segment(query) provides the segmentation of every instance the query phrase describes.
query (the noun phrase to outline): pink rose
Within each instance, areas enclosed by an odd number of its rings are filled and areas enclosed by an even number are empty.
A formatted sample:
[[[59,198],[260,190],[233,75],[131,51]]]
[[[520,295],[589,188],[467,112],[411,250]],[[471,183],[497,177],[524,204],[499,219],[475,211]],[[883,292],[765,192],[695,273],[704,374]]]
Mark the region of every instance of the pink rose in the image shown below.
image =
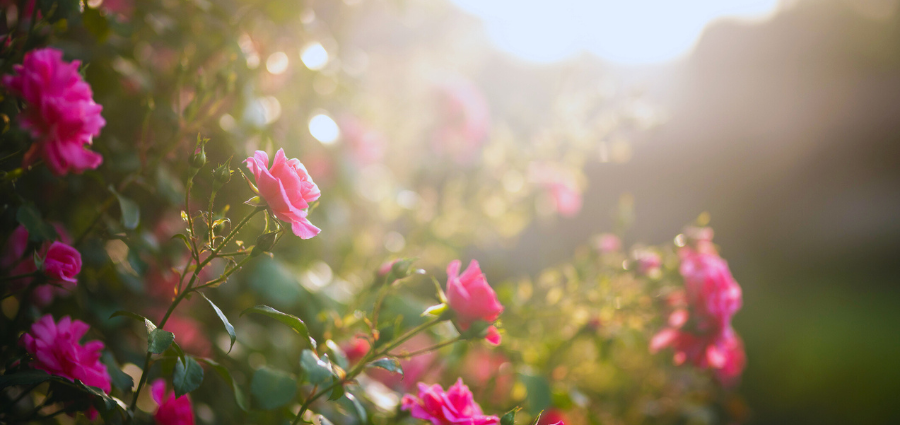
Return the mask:
[[[307,218],[309,203],[319,199],[320,191],[301,162],[295,158],[288,160],[282,149],[278,149],[272,167],[268,169],[269,161],[267,154],[262,151],[257,151],[253,157],[248,158],[244,161],[249,169],[254,175],[260,195],[267,203],[278,219],[291,223],[293,233],[303,239],[308,239],[317,235],[321,230],[311,224]]]
[[[158,425],[194,425],[194,419],[191,400],[187,394],[181,396],[176,398],[174,391],[166,393],[166,384],[164,379],[157,379],[151,386],[151,394],[153,399],[159,407],[154,415],[154,419]]]
[[[645,276],[657,274],[660,270],[662,263],[660,256],[656,253],[651,251],[643,250],[635,253],[635,259],[638,273]]]
[[[743,345],[733,329],[729,327],[720,332],[709,334],[696,334],[675,328],[667,328],[659,332],[651,339],[650,346],[651,353],[655,353],[664,348],[672,348],[674,352],[673,362],[678,366],[687,362],[698,368],[708,368],[714,370],[718,379],[726,386],[734,385],[742,373],[746,360]]]
[[[609,233],[605,233],[598,236],[596,240],[596,246],[598,250],[602,253],[611,253],[619,251],[621,249],[622,245],[621,239],[617,236]]]
[[[47,251],[44,260],[44,272],[51,281],[56,282],[68,282],[73,284],[77,282],[76,275],[81,272],[82,262],[80,253],[74,248],[60,242],[53,242]]]
[[[38,255],[44,258],[44,272],[51,283],[36,286],[31,295],[32,302],[37,306],[42,307],[50,304],[56,295],[67,295],[75,286],[77,282],[76,276],[80,271],[82,264],[80,253],[69,245],[71,238],[63,227],[58,223],[52,223],[56,230],[62,242],[45,243],[38,251]],[[20,226],[13,231],[4,248],[5,253],[0,260],[0,266],[10,269],[9,275],[19,275],[31,273],[37,271],[36,267],[31,255],[26,255],[29,234],[24,226]],[[33,278],[28,277],[10,281],[9,288],[14,291],[22,290],[31,282]]]
[[[528,170],[529,180],[535,184],[544,188],[553,200],[556,212],[565,217],[572,217],[578,214],[582,207],[583,201],[576,174],[568,168],[560,164],[536,161],[529,163]]]
[[[723,329],[729,326],[732,317],[742,306],[742,292],[740,287],[733,277],[728,267],[727,262],[716,254],[702,253],[695,251],[690,248],[683,248],[680,252],[682,259],[680,272],[684,279],[687,302],[691,308],[700,330],[715,329]]]
[[[19,342],[34,358],[30,366],[70,380],[79,380],[87,385],[99,388],[108,394],[111,389],[111,381],[106,368],[100,361],[101,353],[105,345],[99,341],[91,341],[82,346],[79,341],[89,329],[88,325],[78,320],[71,320],[67,315],[56,324],[51,315],[47,314],[32,325],[30,331],[22,335]],[[97,412],[91,408],[85,414],[92,419],[96,417]]]
[[[461,264],[460,260],[454,260],[448,266],[447,297],[449,307],[456,312],[456,320],[460,329],[464,331],[468,329],[472,322],[479,320],[487,322],[494,322],[503,311],[503,306],[499,303],[496,294],[487,281],[481,270],[477,261],[472,260],[462,275],[458,275]],[[492,344],[499,345],[501,338],[495,327],[490,325],[486,339]]]
[[[445,392],[439,384],[430,386],[420,383],[418,385],[418,396],[407,394],[402,397],[401,404],[402,410],[409,411],[414,418],[430,421],[434,425],[497,425],[500,419],[496,416],[488,416],[484,415],[479,405],[474,402],[472,394],[460,379]]]
[[[354,364],[361,360],[369,351],[371,345],[367,339],[359,337],[354,337],[349,341],[345,342],[341,347],[350,363]]]
[[[189,317],[174,314],[170,316],[164,327],[164,329],[173,333],[177,336],[179,344],[184,351],[195,356],[202,357],[208,357],[212,349],[212,345],[207,334],[200,323]]]
[[[78,72],[80,61],[66,62],[62,60],[62,52],[51,47],[28,52],[24,58],[23,64],[13,66],[16,74],[4,76],[2,81],[11,93],[24,99],[28,106],[19,116],[22,127],[30,132],[36,141],[24,156],[23,166],[28,166],[41,157],[54,174],[63,175],[71,172],[80,173],[87,169],[96,169],[102,162],[102,156],[86,148],[106,123],[100,114],[102,107],[94,102],[91,89]]]
[[[566,217],[574,217],[579,213],[582,207],[582,195],[575,185],[569,182],[558,182],[547,185],[554,202],[556,210],[560,215]]]

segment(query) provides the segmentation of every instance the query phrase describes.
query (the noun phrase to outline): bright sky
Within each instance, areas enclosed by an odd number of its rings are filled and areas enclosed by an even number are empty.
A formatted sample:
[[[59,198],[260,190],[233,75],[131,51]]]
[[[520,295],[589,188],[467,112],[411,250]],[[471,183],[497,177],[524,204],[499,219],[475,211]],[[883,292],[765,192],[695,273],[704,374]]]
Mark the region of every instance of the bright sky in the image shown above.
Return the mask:
[[[583,51],[589,51],[609,61],[624,64],[649,64],[666,62],[688,53],[707,24],[718,18],[729,17],[756,19],[768,16],[775,11],[779,0],[496,0],[452,0],[461,8],[481,18],[493,43],[501,49],[533,62],[549,63],[569,58]]]

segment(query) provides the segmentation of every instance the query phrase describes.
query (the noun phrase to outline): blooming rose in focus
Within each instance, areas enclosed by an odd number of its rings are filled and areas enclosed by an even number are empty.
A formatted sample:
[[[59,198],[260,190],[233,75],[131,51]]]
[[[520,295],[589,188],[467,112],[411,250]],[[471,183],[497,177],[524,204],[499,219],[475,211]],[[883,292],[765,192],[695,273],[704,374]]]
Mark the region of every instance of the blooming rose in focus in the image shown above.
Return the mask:
[[[292,232],[303,239],[308,239],[317,235],[321,230],[310,223],[307,217],[309,204],[319,198],[320,192],[302,163],[297,158],[287,159],[282,149],[278,149],[270,169],[268,155],[262,151],[256,151],[253,157],[247,158],[244,162],[254,175],[260,195],[267,203],[278,219],[291,223]]]
[[[78,72],[80,61],[64,62],[61,51],[51,48],[29,51],[24,57],[23,64],[14,66],[15,74],[4,76],[2,81],[11,93],[25,100],[27,107],[19,116],[20,124],[37,140],[24,155],[23,164],[25,168],[41,158],[55,175],[64,175],[70,172],[80,173],[87,169],[96,169],[102,162],[102,156],[86,148],[106,123],[100,114],[102,107],[94,102],[91,89]]]
[[[29,366],[72,380],[79,380],[90,386],[98,387],[108,394],[111,389],[111,381],[105,365],[99,361],[105,344],[99,341],[91,341],[82,346],[79,341],[89,329],[88,325],[78,320],[72,320],[66,315],[57,324],[48,313],[32,325],[30,331],[22,335],[19,342],[34,358]],[[91,408],[86,414],[92,420],[98,413]]]
[[[461,330],[466,331],[474,321],[479,320],[487,322],[494,322],[503,311],[503,306],[499,303],[496,294],[487,281],[479,266],[478,261],[472,260],[463,274],[459,276],[459,270],[462,263],[458,260],[454,260],[448,266],[447,298],[449,307],[456,312],[456,320]],[[486,338],[491,344],[499,345],[502,339],[493,325],[488,328]]]
[[[500,419],[496,416],[488,416],[484,415],[479,405],[474,402],[472,394],[467,386],[466,387],[461,378],[445,392],[441,386],[436,384],[431,386],[422,383],[418,384],[418,396],[407,394],[401,398],[401,410],[409,411],[414,418],[430,421],[434,425],[497,425]]]
[[[50,304],[56,295],[67,295],[75,286],[77,282],[76,276],[80,273],[82,262],[80,253],[69,245],[71,238],[63,227],[57,223],[52,223],[62,242],[45,243],[38,251],[38,255],[44,258],[44,272],[50,283],[36,286],[32,292],[31,298],[35,305],[42,307]],[[0,267],[11,269],[9,275],[19,275],[31,273],[38,271],[30,255],[26,256],[25,252],[27,248],[29,235],[26,228],[20,225],[11,234],[4,248],[4,253],[0,261]],[[31,276],[14,280],[8,284],[13,291],[23,290],[32,280]]]
[[[166,392],[166,384],[164,379],[157,379],[151,386],[151,394],[153,399],[159,407],[154,415],[154,419],[158,425],[194,425],[194,419],[191,400],[187,394],[181,396],[176,398],[174,391],[170,392]]]

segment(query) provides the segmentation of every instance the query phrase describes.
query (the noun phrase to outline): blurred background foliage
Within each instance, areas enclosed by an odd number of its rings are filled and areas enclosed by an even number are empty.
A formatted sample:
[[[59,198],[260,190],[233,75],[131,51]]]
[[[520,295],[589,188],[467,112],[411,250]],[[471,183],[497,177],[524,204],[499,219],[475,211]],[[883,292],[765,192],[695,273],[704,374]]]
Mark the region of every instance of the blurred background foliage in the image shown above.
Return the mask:
[[[900,418],[890,399],[898,391],[900,340],[892,336],[898,317],[896,252],[900,245],[896,108],[900,87],[900,15],[894,0],[783,1],[777,13],[759,22],[718,21],[706,29],[689,56],[653,67],[615,65],[588,54],[553,64],[535,65],[492,48],[478,19],[445,2],[232,0],[154,1],[103,0],[86,2],[66,1],[29,43],[49,43],[87,64],[84,71],[108,124],[93,146],[106,158],[102,169],[59,181],[43,169],[29,174],[17,191],[31,193],[48,220],[64,222],[76,237],[90,227],[98,206],[111,201],[105,186],[131,180],[123,194],[140,202],[140,226],[134,231],[122,228],[118,211],[112,208],[80,246],[85,262],[76,303],[56,302],[54,314],[78,316],[99,329],[120,364],[141,364],[141,338],[125,320],[106,320],[113,311],[127,308],[153,317],[161,315],[171,296],[172,267],[182,267],[188,254],[172,235],[180,230],[186,160],[198,132],[211,139],[207,149],[211,165],[279,148],[303,161],[324,194],[310,218],[324,233],[309,241],[284,238],[274,258],[257,261],[209,295],[225,312],[237,312],[261,302],[302,317],[318,337],[347,342],[359,324],[352,312],[353,295],[371,285],[382,262],[408,256],[443,282],[443,266],[453,258],[477,258],[509,309],[502,318],[507,345],[494,352],[474,345],[445,350],[447,378],[463,373],[468,352],[543,367],[554,361],[548,349],[567,342],[570,361],[594,366],[588,370],[547,369],[555,380],[597,392],[580,395],[549,386],[521,370],[497,398],[475,393],[484,407],[498,414],[521,396],[541,398],[530,403],[574,410],[572,423],[642,423],[654,412],[674,412],[672,404],[636,413],[623,409],[635,385],[645,395],[667,390],[665,380],[627,381],[651,362],[669,363],[631,346],[626,376],[596,356],[617,351],[572,336],[602,307],[557,305],[555,287],[576,293],[578,279],[562,278],[578,259],[597,254],[585,245],[595,233],[615,231],[629,248],[635,244],[669,245],[685,224],[708,212],[717,231],[716,240],[744,291],[744,309],[734,318],[750,359],[737,398],[714,400],[715,410],[684,413],[692,404],[677,403],[681,422],[716,420],[720,408],[749,423],[896,423]],[[199,334],[188,351],[220,360],[248,390],[253,370],[264,366],[293,371],[302,342],[260,318],[233,317],[239,342],[227,357],[227,338],[213,312],[195,299],[180,308],[172,332]],[[216,404],[215,411],[202,400],[231,399],[229,387],[206,383],[195,398],[198,419],[216,423],[239,416],[237,406]],[[435,297],[429,281],[415,282],[387,302],[391,312],[412,319]],[[242,216],[249,193],[235,177],[215,204]],[[529,329],[510,326],[534,310],[566,312],[568,320]],[[704,376],[690,376],[691,392],[678,390],[671,397],[704,405],[712,396]],[[655,328],[637,314],[632,324],[639,341]],[[502,388],[501,377],[471,377],[466,382],[484,381],[484,393]],[[4,2],[6,31],[15,26],[16,2]],[[3,142],[25,146],[26,135],[12,127]],[[195,194],[208,194],[212,176],[203,173],[195,184]],[[3,209],[4,230],[14,228],[15,211]],[[622,275],[620,260],[603,265],[610,276]],[[256,413],[249,421],[272,422],[274,413]],[[597,396],[613,386],[619,401]],[[546,347],[521,346],[540,335]],[[5,100],[2,111],[13,118],[15,109]],[[671,369],[669,379],[691,371]],[[4,56],[4,72],[16,58]]]

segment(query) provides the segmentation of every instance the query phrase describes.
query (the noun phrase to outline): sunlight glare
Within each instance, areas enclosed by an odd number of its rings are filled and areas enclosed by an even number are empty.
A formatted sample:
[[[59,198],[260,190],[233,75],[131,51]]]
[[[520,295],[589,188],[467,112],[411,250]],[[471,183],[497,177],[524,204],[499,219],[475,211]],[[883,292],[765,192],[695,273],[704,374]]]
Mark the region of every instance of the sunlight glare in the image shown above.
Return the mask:
[[[301,51],[301,61],[311,70],[321,70],[327,65],[329,58],[328,53],[320,43],[316,42],[306,45]]]
[[[289,60],[287,55],[283,52],[279,51],[271,54],[266,61],[266,68],[271,74],[278,75],[284,73],[287,69],[289,65]]]
[[[321,113],[312,117],[309,122],[309,130],[311,135],[320,142],[327,145],[332,144],[338,139],[340,132],[336,122],[329,116],[323,113]]]
[[[576,0],[560,0],[556,2],[501,0],[453,0],[459,7],[482,18],[491,41],[501,49],[528,60],[541,63],[557,62],[587,51],[609,61],[622,64],[645,64],[660,63],[675,59],[689,52],[709,23],[724,17],[733,17],[745,19],[757,19],[769,16],[776,10],[779,0],[688,0],[676,2],[669,0],[599,0],[587,2]]]

